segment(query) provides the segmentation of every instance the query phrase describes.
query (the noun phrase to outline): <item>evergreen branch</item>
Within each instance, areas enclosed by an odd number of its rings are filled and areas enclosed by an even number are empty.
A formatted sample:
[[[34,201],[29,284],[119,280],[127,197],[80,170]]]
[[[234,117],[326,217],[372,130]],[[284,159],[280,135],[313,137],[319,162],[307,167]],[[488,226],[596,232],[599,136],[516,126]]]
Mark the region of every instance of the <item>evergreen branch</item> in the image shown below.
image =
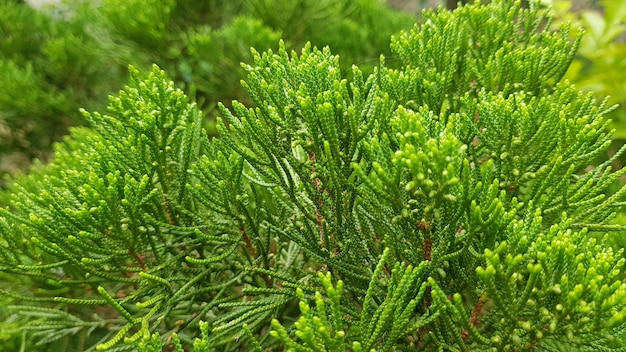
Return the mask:
[[[101,286],[99,286],[98,291],[103,298],[123,317],[127,320],[129,324],[134,324],[135,320],[130,313],[117,302],[106,290],[106,289]]]
[[[96,350],[101,351],[106,351],[111,349],[112,348],[119,342],[123,339],[125,334],[130,331],[130,330],[134,325],[135,324],[129,322],[125,325],[117,332],[115,336],[108,341],[104,343],[100,344],[96,347]]]
[[[390,40],[397,65],[382,58],[369,76],[354,66],[351,77],[344,78],[338,56],[307,43],[298,54],[281,41],[276,52],[252,53],[254,63],[241,65],[248,77],[243,83],[255,107],[239,102],[219,106],[218,137],[210,140],[202,129],[202,113],[156,65],[144,78],[132,67],[129,86],[110,99],[108,114],[81,111],[92,129],[80,128],[56,148],[54,160],[15,180],[7,195],[9,207],[0,210],[0,271],[7,282],[0,295],[15,304],[17,324],[7,323],[12,333],[20,329],[35,339],[32,344],[51,345],[70,334],[95,335],[95,329],[112,328],[97,344],[97,350],[191,350],[292,349],[297,351],[428,350],[621,350],[625,339],[626,301],[623,252],[603,233],[624,231],[615,215],[624,204],[625,187],[617,185],[626,170],[611,167],[626,147],[597,165],[611,143],[610,123],[604,117],[611,107],[561,80],[580,45],[580,32],[573,36],[567,26],[551,31],[550,18],[534,1],[501,0],[461,5],[455,11],[424,11],[420,23]]]

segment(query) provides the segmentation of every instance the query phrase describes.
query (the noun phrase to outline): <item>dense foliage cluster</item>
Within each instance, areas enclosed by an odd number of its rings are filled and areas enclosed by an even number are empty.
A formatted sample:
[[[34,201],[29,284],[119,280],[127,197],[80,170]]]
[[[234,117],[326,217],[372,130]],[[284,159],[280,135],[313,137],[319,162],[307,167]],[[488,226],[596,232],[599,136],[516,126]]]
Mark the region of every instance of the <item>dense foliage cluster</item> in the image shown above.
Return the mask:
[[[24,347],[67,345],[79,350],[158,351],[168,347],[198,351],[274,350],[313,351],[483,351],[575,351],[623,350],[626,345],[626,287],[623,249],[612,248],[608,239],[625,229],[612,223],[626,188],[609,192],[626,169],[612,170],[611,161],[595,163],[612,142],[605,114],[612,108],[561,80],[576,52],[581,34],[572,42],[568,27],[551,33],[549,17],[533,5],[525,9],[516,1],[502,0],[424,13],[422,23],[392,39],[391,49],[401,64],[396,68],[387,66],[384,57],[368,76],[355,65],[348,76],[330,49],[306,45],[300,53],[289,52],[281,41],[278,51],[252,52],[254,64],[244,66],[247,76],[244,86],[255,106],[237,102],[220,107],[219,138],[209,138],[202,128],[202,112],[155,65],[146,79],[132,68],[130,84],[110,101],[107,114],[82,112],[92,128],[77,128],[56,148],[54,161],[12,182],[10,207],[0,210],[0,270],[4,283],[0,294],[11,300],[3,330],[24,334]]]

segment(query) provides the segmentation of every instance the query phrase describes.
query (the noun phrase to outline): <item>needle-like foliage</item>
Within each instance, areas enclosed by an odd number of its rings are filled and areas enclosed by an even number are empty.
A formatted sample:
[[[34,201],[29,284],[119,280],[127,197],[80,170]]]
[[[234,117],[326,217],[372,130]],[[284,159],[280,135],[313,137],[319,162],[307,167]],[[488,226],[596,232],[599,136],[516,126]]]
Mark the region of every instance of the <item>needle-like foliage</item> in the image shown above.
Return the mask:
[[[171,343],[176,350],[219,351],[282,349],[293,351],[483,351],[614,351],[626,350],[626,287],[623,249],[612,248],[608,237],[623,234],[623,227],[612,222],[626,191],[616,183],[626,170],[611,170],[612,160],[596,163],[612,141],[605,114],[610,108],[561,80],[576,50],[579,38],[571,42],[568,29],[550,33],[548,17],[531,3],[528,9],[511,0],[462,6],[451,13],[444,10],[424,12],[422,23],[392,39],[392,49],[401,62],[400,69],[386,68],[384,57],[372,75],[365,77],[355,65],[348,81],[330,50],[306,46],[301,53],[288,53],[282,43],[278,52],[253,53],[255,64],[247,65],[244,86],[257,107],[251,108],[234,101],[231,109],[221,106],[223,118],[218,121],[219,138],[209,140],[201,129],[200,113],[157,67],[144,79],[131,69],[131,84],[111,100],[108,115],[84,112],[93,129],[75,129],[72,136],[57,146],[54,161],[13,182],[10,206],[0,212],[0,270],[13,278],[0,292],[15,302],[5,328],[26,333],[37,346],[72,341],[81,349],[158,351]]]

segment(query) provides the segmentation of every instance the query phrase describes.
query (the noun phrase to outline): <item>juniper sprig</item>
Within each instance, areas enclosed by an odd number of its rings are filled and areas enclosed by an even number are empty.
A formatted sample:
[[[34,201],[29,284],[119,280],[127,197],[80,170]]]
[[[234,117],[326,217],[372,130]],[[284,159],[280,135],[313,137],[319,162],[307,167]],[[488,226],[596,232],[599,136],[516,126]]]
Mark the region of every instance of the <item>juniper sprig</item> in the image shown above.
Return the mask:
[[[253,52],[254,64],[242,64],[248,75],[243,85],[254,102],[253,108],[234,101],[217,122],[219,137],[210,140],[202,130],[199,111],[156,66],[145,80],[132,68],[130,85],[110,100],[108,115],[85,112],[92,129],[79,129],[56,147],[55,160],[12,182],[9,207],[0,210],[0,271],[16,276],[14,287],[0,290],[15,303],[4,328],[25,332],[40,346],[83,335],[83,349],[156,351],[170,345],[177,350],[218,351],[282,349],[300,351],[488,350],[595,351],[623,350],[626,345],[626,287],[623,249],[613,248],[608,237],[622,234],[625,229],[614,221],[626,190],[616,182],[626,171],[611,169],[615,156],[598,164],[610,145],[612,132],[604,115],[613,108],[561,80],[577,48],[581,36],[571,39],[568,27],[551,33],[548,15],[534,3],[524,8],[519,1],[504,0],[460,6],[456,11],[428,11],[413,29],[393,37],[391,46],[402,65],[389,69],[384,58],[368,77],[355,65],[348,80],[331,50],[305,46],[300,53],[288,52],[282,42],[277,52]]]

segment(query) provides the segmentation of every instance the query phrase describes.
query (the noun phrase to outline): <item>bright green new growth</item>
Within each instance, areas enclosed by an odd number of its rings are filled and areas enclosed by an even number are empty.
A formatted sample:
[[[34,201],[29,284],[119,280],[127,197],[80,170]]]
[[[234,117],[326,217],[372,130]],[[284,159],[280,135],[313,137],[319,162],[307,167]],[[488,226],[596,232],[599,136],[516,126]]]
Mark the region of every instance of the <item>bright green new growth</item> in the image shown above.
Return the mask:
[[[194,351],[287,349],[292,351],[503,350],[622,350],[626,344],[626,291],[623,251],[611,248],[607,233],[624,230],[611,222],[626,189],[608,190],[626,170],[611,171],[611,159],[597,166],[595,160],[605,152],[612,138],[603,115],[610,109],[560,80],[574,55],[578,41],[570,42],[567,28],[557,33],[543,31],[549,20],[538,9],[505,0],[424,14],[423,24],[392,39],[392,49],[402,62],[401,69],[387,69],[383,61],[368,78],[355,66],[349,82],[331,51],[305,47],[301,53],[255,53],[244,85],[257,107],[252,109],[234,101],[232,111],[222,106],[223,120],[218,121],[219,139],[209,140],[201,130],[200,112],[156,67],[144,81],[132,70],[130,85],[110,102],[110,115],[84,113],[94,129],[77,129],[56,151],[55,161],[14,182],[11,208],[3,210],[0,220],[0,268],[15,277],[12,289],[0,292],[15,299],[11,328],[33,335],[38,345],[73,339],[86,349],[158,351],[171,340],[178,351],[193,345]]]

